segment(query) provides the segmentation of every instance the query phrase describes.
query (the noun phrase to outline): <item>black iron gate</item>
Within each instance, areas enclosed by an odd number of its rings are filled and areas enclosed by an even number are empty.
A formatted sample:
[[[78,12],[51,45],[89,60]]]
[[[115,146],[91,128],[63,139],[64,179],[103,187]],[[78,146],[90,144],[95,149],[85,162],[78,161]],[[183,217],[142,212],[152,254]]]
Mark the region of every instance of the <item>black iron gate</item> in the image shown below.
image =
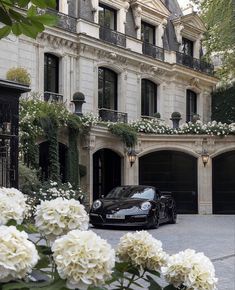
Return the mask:
[[[8,81],[0,79],[0,186],[9,187],[18,187],[18,151],[19,144],[18,140],[19,122],[19,98],[21,94],[29,90],[29,88],[23,85]]]

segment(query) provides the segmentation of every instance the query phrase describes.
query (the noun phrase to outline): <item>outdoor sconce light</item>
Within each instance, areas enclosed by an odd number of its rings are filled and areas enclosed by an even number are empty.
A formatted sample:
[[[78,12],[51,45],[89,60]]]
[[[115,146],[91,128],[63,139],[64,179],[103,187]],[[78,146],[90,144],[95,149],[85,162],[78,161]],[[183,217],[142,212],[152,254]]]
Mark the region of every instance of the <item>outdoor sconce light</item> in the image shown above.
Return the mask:
[[[209,156],[208,152],[204,149],[201,155],[203,164],[204,164],[204,168],[205,167],[209,160]]]
[[[137,156],[137,154],[133,148],[129,149],[127,153],[128,157],[131,167],[132,167],[136,160]]]

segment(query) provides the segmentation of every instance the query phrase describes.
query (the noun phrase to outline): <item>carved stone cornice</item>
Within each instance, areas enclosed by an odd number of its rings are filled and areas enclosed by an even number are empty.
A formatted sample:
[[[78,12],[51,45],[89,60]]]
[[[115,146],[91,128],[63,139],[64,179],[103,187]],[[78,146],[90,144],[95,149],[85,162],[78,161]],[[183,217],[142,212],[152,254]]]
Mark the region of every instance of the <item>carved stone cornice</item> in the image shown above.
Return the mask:
[[[54,35],[50,34],[46,32],[42,32],[38,37],[41,41],[45,42],[47,46],[51,46],[53,49],[57,49],[66,48],[70,50],[77,50],[78,46],[77,42],[70,40]]]

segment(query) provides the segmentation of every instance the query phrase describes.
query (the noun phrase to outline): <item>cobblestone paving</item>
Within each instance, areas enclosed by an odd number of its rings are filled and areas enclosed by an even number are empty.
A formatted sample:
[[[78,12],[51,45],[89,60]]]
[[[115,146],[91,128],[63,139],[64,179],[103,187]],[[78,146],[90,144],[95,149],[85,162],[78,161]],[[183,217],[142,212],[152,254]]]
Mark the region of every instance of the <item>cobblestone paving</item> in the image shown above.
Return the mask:
[[[233,215],[224,216],[214,215],[179,215],[178,220],[176,225],[168,225],[168,224],[160,226],[159,229],[149,231],[154,237],[162,241],[164,250],[171,254],[178,252],[187,248],[195,249],[197,251],[204,252],[213,262],[216,270],[216,274],[219,279],[218,290],[235,290],[235,216]],[[115,229],[95,229],[91,227],[91,229],[104,238],[115,248],[117,245],[121,236],[132,230]]]

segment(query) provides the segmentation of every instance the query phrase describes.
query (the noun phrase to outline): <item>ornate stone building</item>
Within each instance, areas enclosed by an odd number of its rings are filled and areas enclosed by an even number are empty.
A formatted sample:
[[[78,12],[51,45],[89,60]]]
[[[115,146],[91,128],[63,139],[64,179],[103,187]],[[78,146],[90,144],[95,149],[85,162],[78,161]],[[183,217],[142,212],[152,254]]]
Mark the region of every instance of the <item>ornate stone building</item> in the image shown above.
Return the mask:
[[[170,124],[171,113],[176,111],[182,114],[182,123],[192,120],[193,115],[198,114],[203,122],[210,122],[211,110],[211,92],[218,81],[213,75],[213,67],[201,60],[201,41],[205,28],[199,16],[193,10],[183,14],[176,0],[82,0],[64,1],[60,0],[58,4],[59,21],[57,27],[47,28],[35,41],[25,37],[16,38],[12,36],[0,42],[0,77],[5,77],[5,73],[10,67],[23,66],[30,72],[32,79],[32,90],[42,94],[45,100],[56,100],[64,102],[73,111],[71,100],[74,93],[80,90],[85,96],[84,112],[92,112],[107,120],[131,121],[144,117],[153,117],[156,112],[161,113],[161,118]],[[87,167],[87,175],[82,179],[82,183],[87,186],[91,201],[115,186],[122,184],[144,184],[155,185],[163,190],[172,191],[177,201],[179,213],[235,213],[234,173],[235,155],[235,136],[225,138],[189,135],[174,136],[140,134],[135,150],[138,154],[135,164],[131,167],[127,155],[127,149],[119,139],[108,133],[107,129],[96,126],[80,147],[81,163]],[[209,160],[205,167],[200,156],[205,148],[209,154]]]

